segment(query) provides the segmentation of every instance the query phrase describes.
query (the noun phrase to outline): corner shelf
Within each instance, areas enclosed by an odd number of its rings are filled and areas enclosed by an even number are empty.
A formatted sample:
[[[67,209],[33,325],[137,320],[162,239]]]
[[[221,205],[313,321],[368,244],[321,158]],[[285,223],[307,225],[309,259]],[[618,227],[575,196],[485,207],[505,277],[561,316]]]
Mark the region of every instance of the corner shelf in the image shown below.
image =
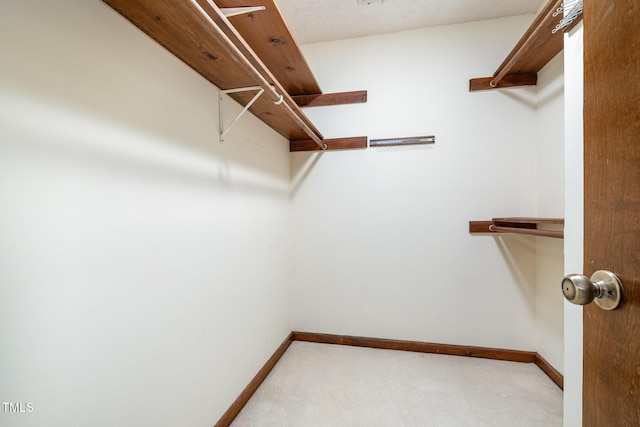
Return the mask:
[[[288,94],[292,96],[302,95],[323,94],[312,71],[287,26],[274,0],[258,0],[247,2],[247,0],[214,0],[218,7],[223,8],[243,7],[249,4],[252,6],[258,4],[265,7],[266,10],[229,17],[229,21],[254,52],[282,85]]]
[[[249,111],[262,121],[291,142],[312,140],[318,149],[366,148],[366,141],[350,140],[348,146],[333,144],[329,148],[320,132],[303,112],[292,96],[312,95],[325,98],[325,105],[352,102],[337,95],[323,96],[315,78],[273,0],[259,0],[265,9],[227,18],[222,10],[246,5],[246,1],[234,0],[166,0],[102,0],[108,5],[194,70],[242,105],[249,106]],[[255,91],[247,91],[257,86],[264,90],[263,95],[253,99]]]
[[[469,81],[469,91],[477,91],[519,86],[536,85],[538,72],[563,49],[563,31],[552,32],[562,16],[553,17],[553,13],[561,8],[563,0],[550,0],[538,14],[529,28],[503,62],[491,77],[476,78]]]
[[[564,218],[546,218],[524,217],[505,217],[503,218],[494,218],[490,221],[469,221],[469,231],[471,234],[484,233],[507,233],[529,235],[564,239],[564,230],[539,229],[538,225],[564,225]]]

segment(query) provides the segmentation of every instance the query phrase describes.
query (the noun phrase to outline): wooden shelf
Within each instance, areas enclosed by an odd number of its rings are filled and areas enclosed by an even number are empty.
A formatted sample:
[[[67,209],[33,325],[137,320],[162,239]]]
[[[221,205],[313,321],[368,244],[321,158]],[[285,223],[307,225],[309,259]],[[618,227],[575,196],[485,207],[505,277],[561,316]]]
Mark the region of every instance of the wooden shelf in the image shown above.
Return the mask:
[[[367,91],[361,90],[362,91],[343,92],[339,93],[323,94],[299,95],[292,95],[292,97],[297,104],[301,107],[317,107],[339,105],[361,103],[367,103]]]
[[[186,1],[164,0],[104,0],[107,4],[217,87],[224,90],[255,86],[260,84],[247,66],[243,66],[245,57],[283,99],[285,106],[273,104],[275,100],[265,94],[258,99],[249,110],[257,117],[289,140],[305,140],[311,137],[292,115],[291,110],[318,139],[323,140],[322,135],[291,97],[288,90],[316,93],[319,89],[308,66],[302,57],[298,47],[290,36],[279,12],[271,0],[261,0],[269,9],[255,13],[254,20],[264,24],[265,20],[256,16],[260,13],[267,13],[270,27],[261,29],[262,33],[273,31],[277,35],[272,38],[271,43],[254,45],[259,50],[277,49],[278,59],[288,58],[283,69],[293,68],[284,74],[281,67],[276,66],[275,54],[263,54],[268,63],[263,62],[214,3],[204,0]],[[237,92],[229,95],[244,106],[250,101],[255,92]],[[283,84],[272,74],[267,63],[283,77]],[[244,24],[239,24],[245,33],[249,33]],[[224,1],[225,6],[238,2]],[[222,29],[223,36],[215,30]]]
[[[487,90],[507,87],[533,85],[537,84],[537,73],[563,49],[563,31],[552,32],[561,19],[561,15],[554,18],[553,14],[560,6],[563,0],[550,0],[538,14],[529,28],[503,62],[491,77],[471,79],[469,85],[469,91]],[[496,85],[491,84],[492,80]]]
[[[266,10],[253,13],[238,15],[228,19],[242,37],[291,96],[300,95],[318,94],[322,93],[314,75],[289,30],[277,6],[273,0],[257,0],[253,1],[241,0],[215,0],[216,5],[221,8],[252,6],[265,6]]]
[[[564,225],[564,218],[546,218],[524,217],[504,217],[502,218],[494,218],[490,221],[469,221],[469,231],[471,234],[480,233],[506,233],[519,234],[558,238],[564,238],[564,230],[542,229],[539,228],[540,225],[546,226],[553,225]]]
[[[242,105],[248,105],[257,91],[232,91],[241,88],[260,87],[266,91],[250,106],[249,111],[280,134],[289,140],[293,151],[308,151],[322,148],[330,150],[366,147],[366,137],[352,138],[339,138],[325,142],[320,132],[302,111],[301,107],[323,106],[366,102],[367,95],[366,91],[323,94],[309,66],[285,23],[279,10],[273,0],[215,0],[102,0],[116,11],[221,90],[232,90],[228,95]],[[263,10],[227,17],[223,15],[222,8],[241,8],[247,6],[265,6]]]
[[[368,138],[365,136],[360,136],[356,137],[350,137],[330,139],[324,139],[323,141],[327,146],[327,150],[358,149],[366,149],[368,146]],[[297,141],[290,141],[290,152],[309,151],[317,151],[321,149],[311,140],[299,140]]]

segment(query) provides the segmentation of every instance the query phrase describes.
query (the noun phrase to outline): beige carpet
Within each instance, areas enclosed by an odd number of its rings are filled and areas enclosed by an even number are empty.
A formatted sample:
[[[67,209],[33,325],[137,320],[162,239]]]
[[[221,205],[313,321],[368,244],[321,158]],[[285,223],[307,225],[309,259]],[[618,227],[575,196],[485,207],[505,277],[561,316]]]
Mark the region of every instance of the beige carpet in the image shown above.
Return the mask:
[[[547,427],[562,426],[562,391],[534,364],[507,362],[472,358],[299,342],[294,342],[233,423],[233,427],[252,426],[368,426],[433,427],[489,426],[521,427],[534,426]]]

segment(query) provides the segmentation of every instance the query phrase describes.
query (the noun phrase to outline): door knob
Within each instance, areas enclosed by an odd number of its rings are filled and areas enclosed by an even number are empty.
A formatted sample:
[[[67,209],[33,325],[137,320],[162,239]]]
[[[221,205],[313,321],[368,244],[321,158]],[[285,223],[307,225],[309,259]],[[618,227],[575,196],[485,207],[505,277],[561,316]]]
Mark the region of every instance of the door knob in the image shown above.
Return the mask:
[[[564,296],[569,302],[579,305],[586,305],[593,301],[601,308],[607,310],[612,310],[618,307],[623,297],[623,289],[622,284],[618,277],[613,273],[605,270],[599,270],[594,272],[590,279],[585,276],[577,274],[572,274],[565,276],[562,282],[562,289]]]

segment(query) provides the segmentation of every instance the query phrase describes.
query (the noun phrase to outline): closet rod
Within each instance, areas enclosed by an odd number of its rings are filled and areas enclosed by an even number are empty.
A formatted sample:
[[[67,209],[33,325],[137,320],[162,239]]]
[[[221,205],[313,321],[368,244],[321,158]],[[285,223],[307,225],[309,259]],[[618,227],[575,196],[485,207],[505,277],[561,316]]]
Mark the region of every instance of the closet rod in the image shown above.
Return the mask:
[[[550,0],[533,23],[535,27],[531,33],[527,37],[525,42],[513,49],[517,51],[511,53],[511,57],[507,62],[502,64],[494,74],[493,78],[489,83],[491,87],[495,88],[502,79],[509,73],[514,73],[513,67],[524,55],[531,54],[531,49],[536,43],[540,43],[539,35],[548,30],[548,23],[554,20],[553,13],[562,5],[562,0]]]
[[[279,94],[275,89],[247,58],[213,19],[204,9],[200,3],[204,3],[206,7],[210,7],[216,14],[218,19],[230,28],[231,26],[227,19],[216,5],[210,1],[206,0],[189,0],[193,5],[211,25],[217,34],[225,43],[228,53],[234,57],[257,81],[259,86],[265,90],[275,104],[283,103],[287,114],[322,150],[326,150],[327,146],[322,141],[322,140],[292,108],[288,102],[282,102],[285,96],[290,99],[288,93]]]
[[[560,238],[564,238],[564,231],[558,230],[553,230],[531,229],[515,227],[506,227],[502,226],[490,225],[489,227],[489,231],[494,232],[513,233],[547,237]]]

